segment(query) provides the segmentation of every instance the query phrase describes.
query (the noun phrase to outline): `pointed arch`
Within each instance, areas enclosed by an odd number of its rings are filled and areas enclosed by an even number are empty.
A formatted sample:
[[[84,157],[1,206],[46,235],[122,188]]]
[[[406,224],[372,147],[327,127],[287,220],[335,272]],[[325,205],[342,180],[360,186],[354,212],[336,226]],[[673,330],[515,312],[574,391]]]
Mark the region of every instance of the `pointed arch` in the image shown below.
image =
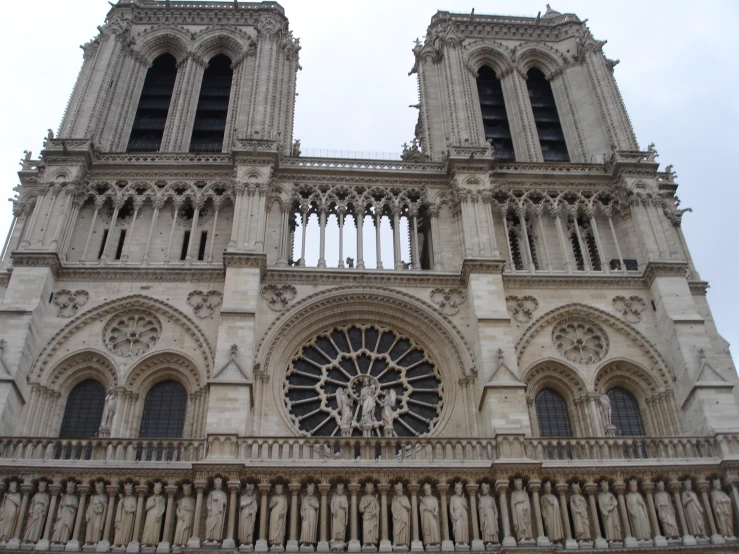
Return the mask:
[[[184,61],[188,54],[190,47],[191,40],[188,34],[184,29],[178,27],[171,26],[164,28],[158,27],[143,33],[137,40],[139,45],[138,50],[139,54],[150,64],[159,56],[166,53],[171,54],[177,61],[178,65]]]
[[[509,70],[514,65],[511,50],[504,45],[496,41],[486,41],[483,43],[472,44],[465,48],[465,64],[475,77],[482,66],[487,65],[499,75]]]
[[[564,56],[557,50],[544,44],[525,43],[516,47],[515,54],[515,60],[522,74],[526,74],[531,68],[538,68],[548,77],[553,73],[563,68],[566,62]]]

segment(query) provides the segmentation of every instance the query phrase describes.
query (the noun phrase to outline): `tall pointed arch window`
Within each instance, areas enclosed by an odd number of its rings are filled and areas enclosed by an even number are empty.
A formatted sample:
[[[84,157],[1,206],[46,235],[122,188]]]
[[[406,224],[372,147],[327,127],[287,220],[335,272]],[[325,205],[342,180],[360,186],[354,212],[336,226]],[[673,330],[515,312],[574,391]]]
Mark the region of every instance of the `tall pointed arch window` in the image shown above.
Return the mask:
[[[164,381],[153,386],[146,396],[140,432],[140,438],[181,438],[183,434],[187,404],[187,393],[183,386],[174,381]]]
[[[137,110],[127,149],[128,152],[155,152],[159,151],[163,137],[174,87],[177,71],[175,58],[169,54],[162,54],[156,58],[147,72]]]
[[[537,394],[535,402],[537,418],[539,426],[540,436],[545,437],[571,437],[572,435],[567,406],[565,401],[560,394],[549,388],[545,388]]]
[[[99,382],[93,379],[88,379],[76,385],[69,394],[66,405],[59,438],[91,438],[97,435],[101,422],[105,401],[106,391],[104,386]]]
[[[499,160],[515,160],[512,140],[501,83],[493,69],[487,66],[483,66],[478,70],[477,85],[478,93],[486,141],[491,141],[494,148],[494,157]]]
[[[222,152],[229,105],[233,72],[230,59],[222,53],[211,59],[204,73],[201,86],[190,145],[190,152]]]
[[[606,393],[611,402],[612,421],[616,428],[617,435],[622,436],[644,436],[646,435],[637,400],[631,393],[620,387],[614,387]]]
[[[569,157],[564,136],[551,86],[542,72],[538,69],[532,68],[527,73],[527,87],[544,161],[569,162]]]

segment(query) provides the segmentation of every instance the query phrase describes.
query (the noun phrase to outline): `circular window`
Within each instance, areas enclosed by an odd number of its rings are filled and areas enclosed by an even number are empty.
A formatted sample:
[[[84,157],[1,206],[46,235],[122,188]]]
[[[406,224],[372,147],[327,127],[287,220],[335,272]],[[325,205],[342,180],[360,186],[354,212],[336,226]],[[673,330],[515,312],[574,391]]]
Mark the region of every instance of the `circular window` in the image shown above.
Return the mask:
[[[431,432],[439,419],[444,401],[444,394],[438,370],[424,350],[412,340],[392,330],[371,325],[363,326],[356,325],[332,330],[318,335],[302,346],[290,363],[284,384],[284,392],[287,409],[294,423],[303,434],[315,436],[421,436]]]
[[[599,326],[593,323],[581,321],[567,322],[555,325],[552,336],[553,343],[559,352],[567,359],[576,363],[595,363],[602,359],[608,351],[608,339],[604,330]]]
[[[133,312],[127,311],[119,314],[110,319],[106,325],[103,333],[104,341],[108,349],[120,356],[129,357],[141,355],[153,347],[160,338],[162,328],[159,319],[153,314],[137,311]]]

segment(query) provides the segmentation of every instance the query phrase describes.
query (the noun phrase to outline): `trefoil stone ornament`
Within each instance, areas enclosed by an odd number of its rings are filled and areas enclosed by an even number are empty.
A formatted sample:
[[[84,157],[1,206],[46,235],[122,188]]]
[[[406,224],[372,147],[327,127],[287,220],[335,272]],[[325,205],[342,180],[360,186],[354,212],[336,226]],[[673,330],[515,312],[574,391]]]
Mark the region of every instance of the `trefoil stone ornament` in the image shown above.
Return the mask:
[[[89,293],[84,290],[71,291],[66,289],[62,289],[54,293],[52,297],[52,303],[57,306],[57,316],[64,318],[70,318],[77,314],[78,310],[88,302],[89,298]]]
[[[460,306],[466,301],[466,294],[460,289],[448,289],[436,288],[431,290],[430,295],[431,300],[434,302],[445,315],[455,315],[459,312]]]
[[[636,323],[642,320],[642,314],[646,308],[646,303],[644,299],[638,296],[632,296],[628,297],[620,296],[613,297],[613,306],[616,311],[622,314],[625,320],[632,323]]]
[[[291,285],[277,285],[271,284],[262,287],[261,292],[262,297],[267,301],[269,308],[275,311],[280,312],[286,309],[288,305],[297,295],[297,289]]]
[[[531,296],[524,296],[520,297],[516,296],[508,296],[506,299],[506,305],[508,310],[513,318],[520,323],[526,323],[532,320],[533,314],[538,308],[539,304],[537,299]]]
[[[222,304],[223,296],[221,292],[213,290],[205,292],[198,290],[196,290],[189,293],[187,297],[187,302],[193,309],[194,314],[198,317],[202,319],[212,316],[218,306]]]

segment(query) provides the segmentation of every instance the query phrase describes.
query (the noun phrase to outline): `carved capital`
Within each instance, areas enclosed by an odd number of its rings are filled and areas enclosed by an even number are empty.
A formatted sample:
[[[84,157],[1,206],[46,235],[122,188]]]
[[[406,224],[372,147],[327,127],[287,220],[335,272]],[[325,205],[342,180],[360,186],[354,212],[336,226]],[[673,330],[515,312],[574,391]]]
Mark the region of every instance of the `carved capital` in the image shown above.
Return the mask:
[[[169,499],[170,498],[174,498],[178,490],[178,486],[174,485],[168,485],[165,487],[165,491]]]

